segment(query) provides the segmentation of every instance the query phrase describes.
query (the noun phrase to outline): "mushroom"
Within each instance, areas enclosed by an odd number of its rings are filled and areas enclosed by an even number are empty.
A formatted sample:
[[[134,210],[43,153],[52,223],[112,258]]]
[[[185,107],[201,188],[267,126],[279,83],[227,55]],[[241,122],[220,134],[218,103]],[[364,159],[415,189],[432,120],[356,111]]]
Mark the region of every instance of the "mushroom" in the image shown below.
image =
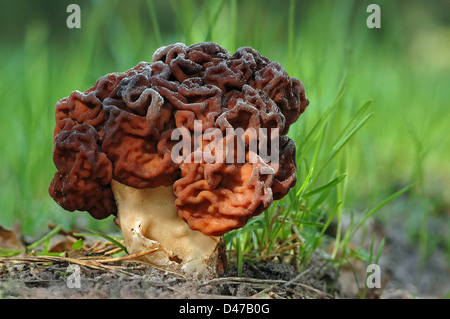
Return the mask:
[[[207,42],[188,46],[178,43],[160,48],[154,53],[152,62],[141,62],[136,67],[121,73],[112,73],[99,78],[96,85],[84,92],[75,91],[56,103],[53,160],[57,170],[49,188],[50,196],[63,208],[70,211],[88,211],[94,218],[103,219],[112,214],[124,237],[128,253],[152,251],[141,258],[157,266],[198,278],[214,277],[224,273],[227,263],[223,234],[244,226],[250,218],[262,213],[275,200],[282,198],[296,182],[295,143],[286,135],[291,124],[295,122],[308,105],[303,84],[297,79],[289,76],[281,65],[266,58],[250,47],[239,48],[232,56],[218,44]],[[251,146],[256,144],[268,148],[266,154],[259,154]],[[229,134],[239,129],[244,135]],[[278,154],[277,161],[272,161],[272,154]],[[276,133],[263,136],[264,130]]]

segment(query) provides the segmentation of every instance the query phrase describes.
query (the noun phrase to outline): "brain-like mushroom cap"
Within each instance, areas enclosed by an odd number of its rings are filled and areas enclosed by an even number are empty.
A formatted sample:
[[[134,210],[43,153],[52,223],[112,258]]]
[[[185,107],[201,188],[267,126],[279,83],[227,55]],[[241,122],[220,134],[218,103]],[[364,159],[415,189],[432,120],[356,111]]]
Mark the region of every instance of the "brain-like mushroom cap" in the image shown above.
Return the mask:
[[[221,235],[233,229],[241,227],[253,216],[260,214],[276,199],[281,199],[296,182],[295,143],[286,135],[291,124],[295,122],[308,104],[303,85],[298,79],[289,77],[281,65],[262,56],[250,47],[239,48],[232,57],[222,46],[209,42],[192,45],[176,44],[160,48],[155,52],[151,63],[141,62],[136,67],[122,73],[114,73],[101,77],[93,87],[83,93],[76,91],[56,104],[53,159],[57,170],[49,189],[50,195],[64,208],[71,211],[86,210],[96,218],[104,218],[117,211],[110,185],[112,178],[135,189],[172,185],[179,216],[187,222],[190,228],[199,230],[208,235]],[[276,149],[268,150],[279,154],[277,166],[270,165],[268,157],[254,152],[251,142],[262,141],[261,130],[278,132],[269,136],[263,144],[272,148],[271,140],[277,139]],[[173,133],[182,130],[191,140],[192,149],[188,152],[183,149],[181,156],[185,161],[173,161],[172,151],[179,141],[173,138]],[[237,159],[239,141],[236,136],[229,136],[230,129],[244,131],[242,156]],[[195,160],[195,155],[206,150],[215,157],[216,161]],[[215,132],[214,139],[198,141],[198,128],[200,133]],[[233,155],[231,162],[227,156],[230,150]]]

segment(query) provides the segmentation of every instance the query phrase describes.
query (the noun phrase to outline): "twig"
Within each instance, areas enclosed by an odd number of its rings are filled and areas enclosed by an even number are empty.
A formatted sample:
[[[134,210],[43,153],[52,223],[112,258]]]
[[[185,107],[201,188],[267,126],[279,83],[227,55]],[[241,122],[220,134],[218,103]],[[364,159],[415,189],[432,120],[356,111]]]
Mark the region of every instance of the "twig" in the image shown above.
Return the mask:
[[[283,286],[286,287],[294,283],[299,279],[302,277],[306,274],[310,272],[310,269],[309,268],[307,269],[301,273],[297,275],[292,279],[286,282]]]
[[[202,286],[212,284],[224,284],[222,283],[233,284],[245,283],[252,284],[264,284],[268,285],[279,284],[283,284],[287,282],[283,280],[269,279],[259,279],[244,277],[224,277],[222,278],[215,278],[205,282],[201,283],[200,286]]]
[[[333,296],[327,293],[313,287],[300,283],[296,283],[295,280],[296,280],[309,271],[308,269],[291,280],[289,281],[284,280],[266,279],[259,279],[244,277],[232,277],[216,278],[202,283],[197,287],[199,288],[206,285],[215,284],[235,284],[246,283],[252,285],[269,285],[273,288],[278,285],[285,288],[289,286],[296,286],[312,291],[318,295],[325,298],[334,298]]]
[[[106,258],[101,256],[96,258],[83,257],[79,258],[74,258],[59,256],[28,256],[24,257],[4,258],[0,258],[0,262],[12,262],[18,263],[22,262],[41,263],[52,263],[56,262],[60,263],[63,262],[75,264],[82,266],[99,270],[110,271],[118,271],[125,274],[130,275],[130,273],[126,272],[126,267],[107,265],[104,263],[112,263],[124,261],[129,261],[134,259],[154,252],[157,249],[155,249],[145,251],[121,257],[113,258]]]
[[[126,261],[132,259],[138,258],[152,253],[158,250],[158,248],[154,248],[154,249],[144,251],[128,255],[121,257],[117,257],[100,259],[96,260],[97,262],[102,263],[118,262],[122,261]]]

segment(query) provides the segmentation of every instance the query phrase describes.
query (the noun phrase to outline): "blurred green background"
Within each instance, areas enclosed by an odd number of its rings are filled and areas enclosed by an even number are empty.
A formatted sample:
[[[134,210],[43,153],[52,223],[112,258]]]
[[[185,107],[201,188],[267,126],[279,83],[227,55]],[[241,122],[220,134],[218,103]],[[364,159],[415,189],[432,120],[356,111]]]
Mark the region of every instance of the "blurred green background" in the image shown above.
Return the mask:
[[[319,178],[319,184],[329,183],[335,171],[348,173],[338,198],[342,200],[343,214],[354,213],[375,205],[408,184],[417,183],[413,189],[380,210],[376,216],[379,221],[406,234],[411,241],[422,247],[425,255],[430,255],[437,247],[449,251],[450,183],[449,113],[450,89],[450,1],[356,1],[348,0],[292,1],[242,0],[206,1],[158,0],[150,1],[62,0],[18,1],[0,0],[0,225],[8,228],[19,224],[24,235],[35,236],[47,230],[47,222],[61,223],[64,227],[93,227],[107,231],[114,228],[111,218],[96,222],[85,213],[67,213],[51,199],[47,190],[55,170],[52,160],[52,141],[55,102],[77,89],[83,91],[94,85],[97,79],[107,73],[129,69],[141,61],[150,61],[153,53],[158,47],[176,42],[191,44],[204,41],[216,41],[232,53],[240,46],[251,46],[272,60],[280,62],[290,75],[302,80],[311,103],[296,125],[297,132],[308,132],[320,116],[333,102],[338,92],[343,92],[338,106],[328,121],[323,138],[324,147],[333,145],[346,124],[366,101],[373,100],[369,110],[373,115],[351,140],[329,170]],[[370,29],[366,26],[367,6],[372,3],[380,4],[381,11],[381,29]],[[75,2],[81,7],[81,29],[70,29],[66,26],[67,6]],[[299,167],[300,182],[308,173]]]

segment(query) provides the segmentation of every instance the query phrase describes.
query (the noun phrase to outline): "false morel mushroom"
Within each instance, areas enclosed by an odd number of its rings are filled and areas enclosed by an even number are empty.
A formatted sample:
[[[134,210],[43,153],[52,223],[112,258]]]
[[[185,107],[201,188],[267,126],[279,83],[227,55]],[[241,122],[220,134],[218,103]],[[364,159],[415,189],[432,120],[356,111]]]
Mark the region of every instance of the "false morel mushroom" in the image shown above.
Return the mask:
[[[225,247],[222,236],[227,232],[244,226],[250,218],[262,213],[275,200],[282,198],[296,183],[295,143],[285,134],[308,105],[303,84],[297,79],[289,76],[279,63],[273,62],[250,47],[239,48],[232,56],[218,44],[209,42],[187,46],[179,43],[160,48],[154,53],[152,62],[141,62],[136,67],[121,73],[112,73],[99,78],[96,85],[84,92],[76,91],[56,103],[53,160],[57,170],[49,188],[50,195],[63,208],[70,211],[88,211],[94,218],[102,219],[112,215],[123,234],[128,253],[153,250],[143,258],[154,265],[200,278],[220,275],[226,266]],[[257,152],[264,147],[266,152]]]

